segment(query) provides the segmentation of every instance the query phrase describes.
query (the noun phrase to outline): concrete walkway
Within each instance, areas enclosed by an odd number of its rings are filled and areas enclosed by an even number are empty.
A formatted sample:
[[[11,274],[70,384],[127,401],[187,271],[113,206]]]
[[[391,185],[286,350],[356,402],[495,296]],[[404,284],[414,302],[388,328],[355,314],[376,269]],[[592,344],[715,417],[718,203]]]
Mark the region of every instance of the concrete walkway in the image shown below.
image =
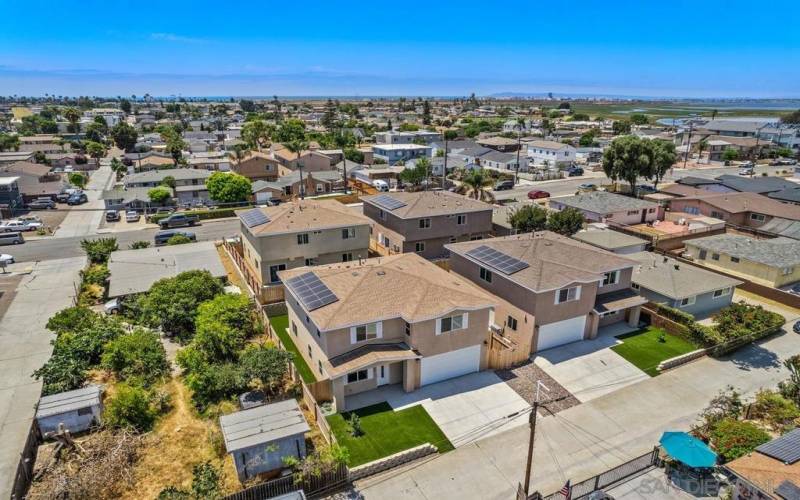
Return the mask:
[[[651,450],[664,430],[687,430],[712,397],[728,385],[733,385],[749,396],[762,387],[773,387],[788,376],[780,361],[800,351],[796,334],[783,334],[739,350],[732,359],[720,360],[705,358],[659,376],[645,380],[539,420],[537,429],[531,489],[547,494],[560,489],[568,478],[574,482],[586,479]],[[388,474],[376,481],[355,485],[366,498],[423,498],[506,499],[514,497],[517,485],[523,479],[529,432],[526,425],[465,446],[395,474]]]
[[[79,237],[96,234],[103,217],[105,205],[101,197],[103,190],[109,189],[114,179],[114,173],[109,166],[101,166],[92,174],[89,182],[84,190],[88,199],[87,203],[72,207],[54,234],[55,238]]]
[[[33,379],[31,374],[48,360],[53,349],[50,343],[53,336],[45,327],[48,320],[55,312],[71,305],[74,297],[74,284],[79,280],[79,272],[85,265],[85,257],[78,257],[40,262],[33,265],[32,273],[22,278],[13,301],[0,321],[0,499],[10,497],[19,460],[29,432],[41,391],[41,382]]]

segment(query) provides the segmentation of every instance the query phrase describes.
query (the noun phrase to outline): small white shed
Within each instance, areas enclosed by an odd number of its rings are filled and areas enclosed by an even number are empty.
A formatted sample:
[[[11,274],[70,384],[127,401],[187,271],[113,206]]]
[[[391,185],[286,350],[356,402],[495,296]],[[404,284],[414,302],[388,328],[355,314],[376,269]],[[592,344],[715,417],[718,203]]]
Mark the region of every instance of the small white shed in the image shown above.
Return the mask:
[[[265,472],[277,470],[284,467],[283,457],[292,456],[302,460],[306,455],[305,434],[310,428],[296,400],[290,399],[241,411],[220,417],[220,423],[227,451],[232,455],[239,479],[244,480]]]
[[[42,397],[37,408],[36,419],[41,433],[44,437],[50,432],[58,431],[60,424],[64,424],[65,429],[73,433],[84,431],[95,425],[100,423],[103,409],[102,404],[102,386],[96,385],[90,385],[83,388]]]

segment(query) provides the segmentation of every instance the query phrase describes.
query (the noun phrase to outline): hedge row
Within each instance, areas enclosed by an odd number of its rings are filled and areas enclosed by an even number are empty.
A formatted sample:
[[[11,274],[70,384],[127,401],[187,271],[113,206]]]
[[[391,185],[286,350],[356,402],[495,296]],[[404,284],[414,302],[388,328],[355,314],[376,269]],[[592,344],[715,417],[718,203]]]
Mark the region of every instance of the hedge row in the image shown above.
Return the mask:
[[[233,217],[236,210],[251,208],[250,206],[242,206],[240,207],[205,210],[187,211],[178,213],[191,216],[196,216],[201,220],[215,219],[220,218]],[[158,214],[150,217],[151,222],[156,223],[172,214]]]

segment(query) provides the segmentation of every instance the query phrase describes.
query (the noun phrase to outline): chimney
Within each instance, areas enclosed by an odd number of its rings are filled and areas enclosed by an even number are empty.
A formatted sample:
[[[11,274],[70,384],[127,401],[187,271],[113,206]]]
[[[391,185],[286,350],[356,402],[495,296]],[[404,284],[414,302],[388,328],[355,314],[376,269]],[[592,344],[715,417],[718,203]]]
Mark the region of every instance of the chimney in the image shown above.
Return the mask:
[[[680,269],[679,264],[676,263],[674,266],[674,268],[675,270],[679,270]]]

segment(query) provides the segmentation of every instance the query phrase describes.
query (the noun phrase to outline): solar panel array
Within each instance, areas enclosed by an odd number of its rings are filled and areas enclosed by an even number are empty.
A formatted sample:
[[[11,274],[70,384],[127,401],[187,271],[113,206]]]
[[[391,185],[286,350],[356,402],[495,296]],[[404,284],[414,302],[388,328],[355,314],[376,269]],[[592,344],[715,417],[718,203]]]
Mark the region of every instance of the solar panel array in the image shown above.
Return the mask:
[[[388,195],[381,195],[371,200],[374,201],[373,202],[390,211],[408,205],[404,202],[396,199]]]
[[[509,275],[513,274],[530,266],[528,263],[502,253],[485,245],[482,245],[466,252],[467,255],[482,263],[499,271],[504,274]]]
[[[240,217],[244,224],[249,228],[250,228],[268,223],[270,220],[268,216],[261,211],[261,209],[255,208],[241,214]]]
[[[800,488],[794,483],[788,480],[783,480],[779,485],[774,491],[777,494],[782,498],[787,499],[800,499]]]
[[[800,429],[795,429],[789,433],[757,447],[756,451],[780,461],[786,464],[793,464],[800,459]]]
[[[338,297],[323,283],[315,273],[311,272],[307,272],[289,279],[284,284],[289,287],[309,311],[314,310],[337,301]]]

